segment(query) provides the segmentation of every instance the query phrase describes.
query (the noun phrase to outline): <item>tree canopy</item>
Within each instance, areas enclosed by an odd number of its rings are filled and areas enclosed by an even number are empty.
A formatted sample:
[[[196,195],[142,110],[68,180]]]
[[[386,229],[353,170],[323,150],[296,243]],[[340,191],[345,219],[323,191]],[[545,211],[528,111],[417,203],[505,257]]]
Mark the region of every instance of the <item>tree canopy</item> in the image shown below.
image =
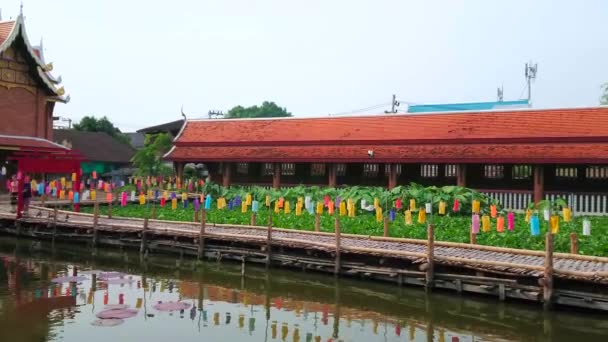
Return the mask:
[[[113,137],[121,142],[126,144],[130,144],[130,140],[128,136],[124,134],[105,116],[98,118],[91,116],[86,116],[81,119],[79,123],[75,123],[73,126],[74,129],[80,131],[99,132],[103,132]]]
[[[170,174],[172,171],[171,167],[166,166],[161,157],[172,148],[172,140],[169,134],[165,133],[160,133],[158,134],[147,134],[145,138],[145,147],[137,151],[131,160],[135,168],[137,168],[136,174],[141,175],[165,176]]]
[[[603,105],[608,105],[608,83],[606,83],[602,85],[602,89],[603,93],[600,98],[600,104]]]
[[[293,115],[284,108],[279,107],[276,103],[272,102],[264,101],[260,107],[256,105],[248,107],[236,106],[229,110],[225,116],[227,118],[253,118],[276,117],[290,117]]]

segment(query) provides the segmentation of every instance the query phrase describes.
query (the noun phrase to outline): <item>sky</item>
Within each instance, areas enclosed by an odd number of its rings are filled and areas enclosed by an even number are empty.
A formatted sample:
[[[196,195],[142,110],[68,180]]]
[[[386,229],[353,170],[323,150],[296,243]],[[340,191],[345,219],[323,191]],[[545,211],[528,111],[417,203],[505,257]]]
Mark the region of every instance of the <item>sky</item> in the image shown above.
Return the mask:
[[[497,86],[504,86],[505,100],[525,98],[524,64],[530,60],[538,64],[538,75],[532,87],[532,103],[535,108],[598,106],[601,85],[608,81],[608,1],[600,0],[419,1],[391,0],[198,0],[147,1],[103,0],[25,0],[23,8],[29,40],[36,45],[43,37],[45,60],[54,62],[54,76],[61,76],[71,103],[56,106],[55,114],[76,120],[86,115],[107,116],[122,130],[127,132],[180,118],[181,106],[189,118],[204,117],[209,110],[228,110],[236,105],[249,106],[272,100],[297,116],[340,115],[375,106],[372,110],[356,112],[368,114],[381,113],[390,107],[392,93],[401,101],[400,110],[407,110],[406,103],[417,104],[495,101]],[[3,0],[0,4],[3,20],[18,15],[20,0]]]

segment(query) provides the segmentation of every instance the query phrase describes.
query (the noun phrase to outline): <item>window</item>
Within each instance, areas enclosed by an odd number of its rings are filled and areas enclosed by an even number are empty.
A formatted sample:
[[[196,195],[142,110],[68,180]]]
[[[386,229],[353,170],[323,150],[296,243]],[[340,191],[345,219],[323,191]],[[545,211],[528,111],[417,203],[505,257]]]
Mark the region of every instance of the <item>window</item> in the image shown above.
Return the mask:
[[[379,169],[379,168],[378,164],[374,163],[375,164],[369,163],[365,163],[363,166],[363,176],[368,178],[375,177],[377,176]]]
[[[513,165],[512,170],[512,179],[519,180],[530,179],[532,176],[532,167],[529,165]]]
[[[262,166],[262,176],[268,176],[273,175],[273,164],[271,163],[264,163]]]
[[[312,164],[311,165],[311,176],[324,176],[326,171],[326,167],[324,163],[314,163]]]
[[[247,163],[237,163],[237,165],[236,170],[237,174],[241,174],[244,175],[248,174],[249,166],[249,164]]]
[[[394,164],[396,169],[396,174],[399,175],[402,173],[402,164]],[[390,173],[390,165],[392,164],[385,164],[385,176],[388,176]]]
[[[500,179],[504,178],[504,165],[484,165],[484,178],[495,179]]]
[[[436,164],[421,164],[420,169],[420,171],[421,177],[428,178],[433,178],[438,177],[438,165]]]
[[[555,176],[559,178],[577,178],[578,176],[578,169],[575,167],[563,167],[559,166],[555,168]]]
[[[445,177],[457,177],[457,165],[453,164],[446,164],[445,167],[444,172],[445,170]]]
[[[291,176],[295,175],[295,163],[282,163],[281,166],[281,175],[287,176]]]
[[[608,166],[589,166],[587,167],[586,168],[586,173],[585,171],[586,178],[591,179],[604,179],[608,178]]]
[[[336,164],[336,176],[344,176],[346,175],[346,171],[347,167],[346,164],[340,163],[338,164]]]

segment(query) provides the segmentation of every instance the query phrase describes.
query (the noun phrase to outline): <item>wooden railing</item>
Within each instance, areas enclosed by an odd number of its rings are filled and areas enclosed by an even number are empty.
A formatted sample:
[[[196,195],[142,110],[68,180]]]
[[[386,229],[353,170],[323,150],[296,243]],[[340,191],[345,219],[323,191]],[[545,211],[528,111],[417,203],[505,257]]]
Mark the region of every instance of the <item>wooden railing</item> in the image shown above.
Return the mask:
[[[608,215],[608,193],[590,193],[582,192],[578,193],[566,192],[546,192],[545,199],[553,201],[558,198],[565,199],[574,214],[585,215]],[[533,199],[533,191],[503,190],[480,190],[480,192],[487,195],[491,198],[500,202],[505,209],[519,212],[525,210]]]

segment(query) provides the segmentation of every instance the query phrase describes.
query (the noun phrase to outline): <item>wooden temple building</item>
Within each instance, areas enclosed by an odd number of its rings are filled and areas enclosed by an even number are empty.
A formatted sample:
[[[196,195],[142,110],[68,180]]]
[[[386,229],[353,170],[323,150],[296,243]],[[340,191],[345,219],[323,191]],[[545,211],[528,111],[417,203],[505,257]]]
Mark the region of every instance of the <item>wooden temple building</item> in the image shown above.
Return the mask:
[[[174,141],[174,146],[164,157],[174,162],[179,174],[186,163],[205,163],[213,181],[225,186],[254,184],[272,186],[276,188],[301,184],[330,186],[365,185],[393,187],[413,182],[425,185],[459,185],[497,194],[510,194],[513,205],[523,207],[531,200],[538,201],[552,194],[604,194],[591,202],[606,212],[606,194],[608,190],[608,107],[589,108],[433,113],[310,118],[187,120]]]

